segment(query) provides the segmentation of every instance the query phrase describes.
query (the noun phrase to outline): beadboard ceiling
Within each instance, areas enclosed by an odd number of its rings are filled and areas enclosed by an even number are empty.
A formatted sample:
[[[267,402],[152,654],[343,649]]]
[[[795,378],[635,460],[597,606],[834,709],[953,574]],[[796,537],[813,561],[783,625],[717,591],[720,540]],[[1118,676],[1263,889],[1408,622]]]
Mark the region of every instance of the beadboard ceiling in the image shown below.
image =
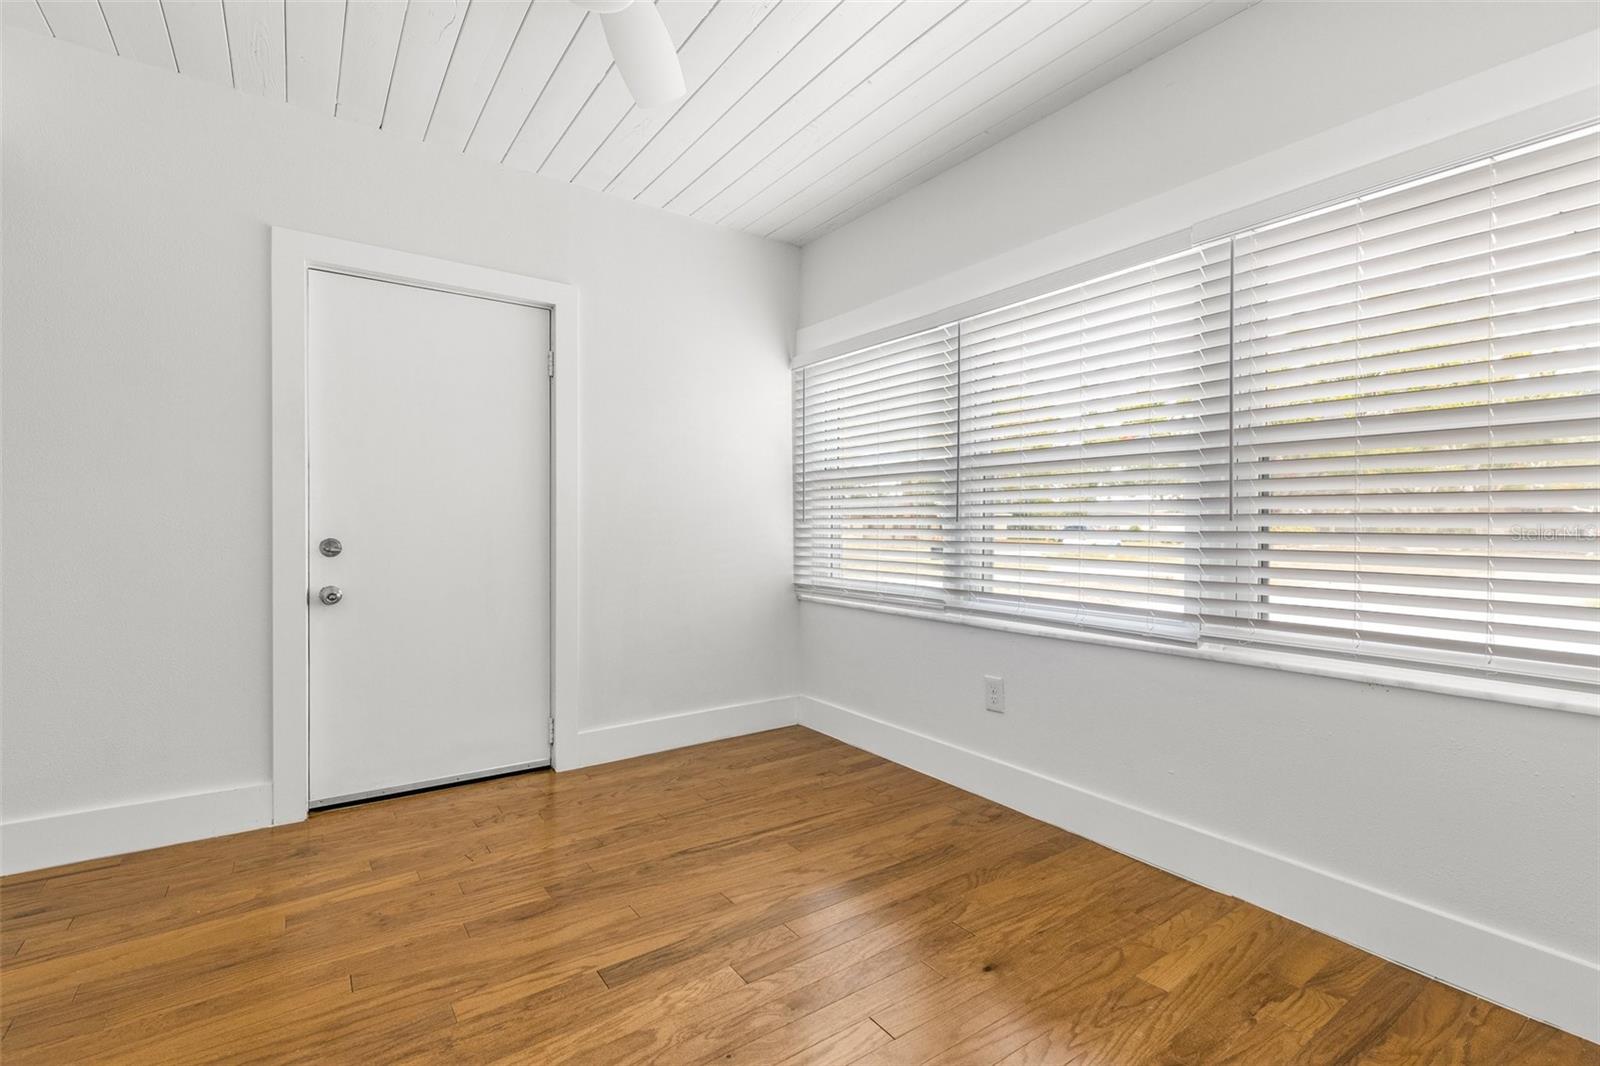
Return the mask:
[[[636,108],[611,61],[598,18],[563,0],[34,0],[4,0],[7,24],[419,141],[774,239],[803,245],[1249,6],[1223,0],[663,0],[659,9],[680,53],[688,94],[655,111]]]

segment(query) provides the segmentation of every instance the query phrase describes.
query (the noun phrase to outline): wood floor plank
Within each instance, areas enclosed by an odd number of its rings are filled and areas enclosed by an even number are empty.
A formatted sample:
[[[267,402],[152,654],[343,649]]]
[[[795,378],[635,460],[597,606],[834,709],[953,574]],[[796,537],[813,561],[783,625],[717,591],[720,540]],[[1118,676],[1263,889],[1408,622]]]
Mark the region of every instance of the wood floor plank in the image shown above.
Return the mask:
[[[0,1052],[8,1066],[38,1063],[508,1063],[990,1066],[1362,1063],[1369,1065],[1501,1063],[1600,1064],[1600,1048],[1402,969],[1312,931],[808,730],[792,727],[558,775],[527,773],[317,813],[304,823],[0,878]]]
[[[890,1040],[889,1035],[868,1018],[847,1029],[838,1032],[796,1052],[777,1066],[845,1066]]]

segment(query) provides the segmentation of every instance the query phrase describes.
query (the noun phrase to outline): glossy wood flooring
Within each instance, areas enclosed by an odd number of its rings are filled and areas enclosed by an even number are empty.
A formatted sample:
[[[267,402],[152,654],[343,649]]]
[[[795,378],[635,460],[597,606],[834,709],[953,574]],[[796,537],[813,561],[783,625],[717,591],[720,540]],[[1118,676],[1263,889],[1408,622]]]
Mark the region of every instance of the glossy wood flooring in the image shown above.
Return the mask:
[[[318,814],[302,824],[8,878],[0,886],[4,1065],[98,1062],[514,1063],[987,1064],[1596,1063],[1599,1049],[1288,922],[809,731],[791,728],[567,774],[533,773]]]

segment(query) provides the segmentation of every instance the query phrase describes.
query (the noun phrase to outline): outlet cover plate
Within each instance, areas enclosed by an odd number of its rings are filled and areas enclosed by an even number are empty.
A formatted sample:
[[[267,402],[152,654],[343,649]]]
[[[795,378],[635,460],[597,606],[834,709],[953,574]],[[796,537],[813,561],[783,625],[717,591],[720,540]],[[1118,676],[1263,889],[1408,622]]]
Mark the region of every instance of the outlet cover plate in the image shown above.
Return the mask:
[[[986,710],[995,713],[1005,713],[1005,698],[1004,679],[998,676],[986,675],[984,679],[984,705]]]

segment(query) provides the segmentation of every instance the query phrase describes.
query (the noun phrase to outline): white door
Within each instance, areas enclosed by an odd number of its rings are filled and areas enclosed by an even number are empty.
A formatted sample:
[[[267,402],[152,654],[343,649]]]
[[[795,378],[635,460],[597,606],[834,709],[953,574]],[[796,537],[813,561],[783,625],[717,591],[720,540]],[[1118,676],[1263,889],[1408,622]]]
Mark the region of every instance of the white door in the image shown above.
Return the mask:
[[[309,273],[308,379],[310,800],[312,806],[549,763],[549,312],[545,309],[322,271]]]

